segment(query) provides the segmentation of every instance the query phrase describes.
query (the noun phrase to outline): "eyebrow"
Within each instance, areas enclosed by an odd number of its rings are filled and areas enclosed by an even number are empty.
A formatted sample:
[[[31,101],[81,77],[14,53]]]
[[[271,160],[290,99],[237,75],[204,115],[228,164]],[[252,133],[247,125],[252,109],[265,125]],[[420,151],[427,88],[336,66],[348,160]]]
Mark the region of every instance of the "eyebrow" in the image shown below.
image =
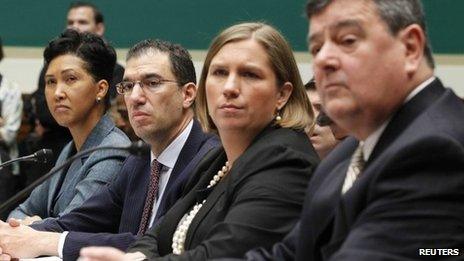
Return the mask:
[[[346,19],[348,20],[343,20],[335,23],[335,24],[329,26],[330,31],[334,30],[338,31],[345,28],[352,27],[356,28],[357,30],[364,31],[359,20],[357,19]],[[323,32],[318,32],[307,36],[307,44],[309,45],[311,41],[313,41],[318,38],[322,37]]]
[[[60,74],[62,75],[71,71],[75,72],[75,70],[70,68],[71,69],[66,69],[61,71]],[[51,74],[47,74],[43,77],[53,77],[53,75]]]
[[[162,76],[156,73],[145,73],[147,74],[142,74],[140,78],[142,79],[153,78],[163,78]],[[124,76],[123,79],[123,81],[128,81],[130,77]]]

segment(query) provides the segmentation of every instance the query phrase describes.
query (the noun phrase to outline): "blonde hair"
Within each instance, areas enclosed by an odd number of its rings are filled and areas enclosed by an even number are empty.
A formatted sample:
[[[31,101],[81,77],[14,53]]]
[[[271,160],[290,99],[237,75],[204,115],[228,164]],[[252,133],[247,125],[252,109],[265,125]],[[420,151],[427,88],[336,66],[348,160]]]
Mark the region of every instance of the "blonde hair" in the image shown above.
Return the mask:
[[[285,82],[290,82],[293,86],[293,90],[286,104],[281,108],[280,113],[282,119],[278,124],[285,128],[291,128],[299,130],[312,129],[314,125],[314,114],[309,100],[306,94],[292,50],[290,46],[281,34],[275,28],[263,23],[241,23],[232,26],[221,32],[212,42],[207,53],[198,85],[196,114],[205,131],[218,131],[216,127],[209,115],[207,107],[205,84],[211,62],[214,57],[220,50],[224,46],[229,43],[252,39],[264,47],[268,56],[272,68],[276,76],[278,85],[282,87]]]

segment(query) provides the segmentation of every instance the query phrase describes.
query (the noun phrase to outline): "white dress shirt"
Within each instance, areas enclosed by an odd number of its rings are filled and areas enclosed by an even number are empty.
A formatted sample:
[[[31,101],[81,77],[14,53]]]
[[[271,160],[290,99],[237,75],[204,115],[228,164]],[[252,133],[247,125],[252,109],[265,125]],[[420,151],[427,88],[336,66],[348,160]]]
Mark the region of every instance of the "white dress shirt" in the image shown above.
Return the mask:
[[[160,201],[158,199],[162,198],[163,195],[170,176],[173,169],[180,153],[190,133],[193,126],[193,120],[191,120],[187,126],[161,153],[157,159],[151,151],[150,163],[155,159],[162,164],[162,168],[160,172],[160,175],[158,187],[158,194],[155,199],[150,220],[149,227],[153,226],[153,222],[159,207]],[[61,235],[59,240],[58,247],[58,253],[60,258],[63,258],[63,250],[66,237],[69,232],[65,230]]]

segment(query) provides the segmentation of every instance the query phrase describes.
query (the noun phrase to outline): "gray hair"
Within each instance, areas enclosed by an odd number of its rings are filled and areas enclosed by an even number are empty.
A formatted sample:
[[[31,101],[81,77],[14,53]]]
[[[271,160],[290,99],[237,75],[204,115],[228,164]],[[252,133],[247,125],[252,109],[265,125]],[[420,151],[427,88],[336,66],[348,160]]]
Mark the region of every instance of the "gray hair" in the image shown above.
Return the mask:
[[[424,54],[428,64],[431,68],[435,68],[435,63],[432,54],[432,50],[428,39],[424,13],[422,4],[420,0],[370,0],[373,1],[382,20],[386,23],[391,34],[396,35],[401,30],[412,24],[418,24],[424,32],[426,39]],[[308,18],[310,18],[314,15],[319,13],[325,9],[329,5],[334,1],[332,0],[309,0],[306,6],[306,13]]]

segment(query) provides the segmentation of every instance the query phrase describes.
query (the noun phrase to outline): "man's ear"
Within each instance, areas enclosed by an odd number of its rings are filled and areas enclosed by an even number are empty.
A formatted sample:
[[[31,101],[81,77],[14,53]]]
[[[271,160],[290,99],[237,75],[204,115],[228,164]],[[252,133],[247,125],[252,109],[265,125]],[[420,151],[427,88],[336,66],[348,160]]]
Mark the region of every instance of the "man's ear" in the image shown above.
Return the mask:
[[[102,37],[103,36],[105,31],[105,27],[104,23],[100,23],[96,24],[96,32],[95,32],[98,36]]]
[[[292,83],[288,82],[285,82],[282,87],[280,87],[278,94],[276,107],[277,105],[277,110],[279,110],[284,107],[291,95],[293,90],[293,86]]]
[[[412,24],[405,28],[400,31],[398,36],[400,40],[403,44],[405,48],[405,70],[408,75],[415,73],[418,69],[421,63],[424,62],[424,50],[426,42],[425,34],[421,27],[417,24]]]
[[[96,96],[96,98],[101,98],[99,99],[104,100],[104,98],[107,94],[109,87],[109,83],[105,80],[103,79],[97,82],[98,90]]]
[[[189,82],[189,83],[184,84],[182,88],[183,102],[183,108],[186,109],[191,107],[196,97],[197,91],[197,87],[193,82]]]

